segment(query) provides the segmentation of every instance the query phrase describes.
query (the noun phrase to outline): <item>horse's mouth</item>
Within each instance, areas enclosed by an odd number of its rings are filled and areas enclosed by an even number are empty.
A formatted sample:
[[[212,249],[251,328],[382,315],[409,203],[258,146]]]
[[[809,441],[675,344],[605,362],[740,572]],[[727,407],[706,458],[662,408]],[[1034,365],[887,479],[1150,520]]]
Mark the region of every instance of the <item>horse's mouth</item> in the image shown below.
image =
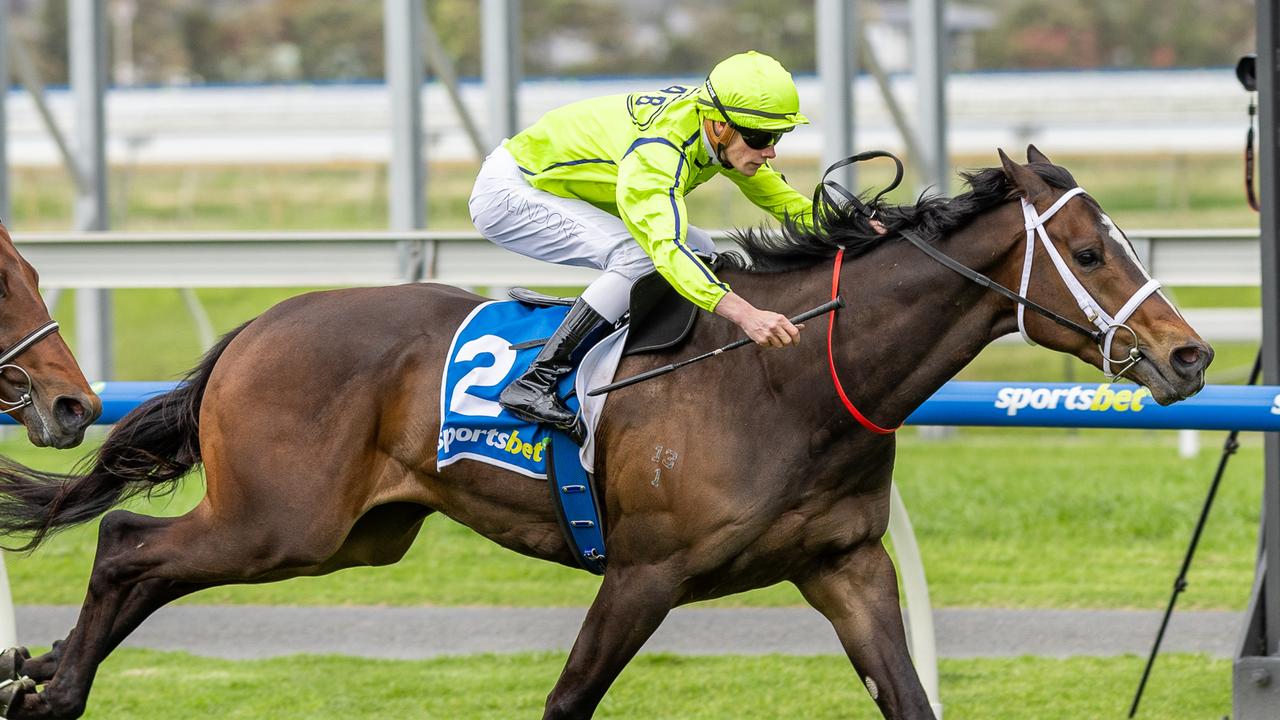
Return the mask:
[[[1138,363],[1131,374],[1132,378],[1150,391],[1153,399],[1163,407],[1187,399],[1200,391],[1205,384],[1204,371],[1199,372],[1194,378],[1180,378],[1172,379],[1168,376],[1173,375],[1173,368],[1145,359]]]

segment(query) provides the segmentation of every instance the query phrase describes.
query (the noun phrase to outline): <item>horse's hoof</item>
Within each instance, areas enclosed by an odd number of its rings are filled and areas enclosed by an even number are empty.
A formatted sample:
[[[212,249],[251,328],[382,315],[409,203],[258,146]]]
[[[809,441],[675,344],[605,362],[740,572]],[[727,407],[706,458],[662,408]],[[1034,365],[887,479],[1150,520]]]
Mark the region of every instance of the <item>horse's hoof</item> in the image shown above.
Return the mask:
[[[0,717],[9,718],[11,710],[21,699],[26,693],[35,691],[37,687],[35,681],[28,677],[0,681]]]
[[[29,651],[24,647],[13,647],[0,652],[0,680],[16,680],[19,676],[21,670],[25,660],[30,659]]]

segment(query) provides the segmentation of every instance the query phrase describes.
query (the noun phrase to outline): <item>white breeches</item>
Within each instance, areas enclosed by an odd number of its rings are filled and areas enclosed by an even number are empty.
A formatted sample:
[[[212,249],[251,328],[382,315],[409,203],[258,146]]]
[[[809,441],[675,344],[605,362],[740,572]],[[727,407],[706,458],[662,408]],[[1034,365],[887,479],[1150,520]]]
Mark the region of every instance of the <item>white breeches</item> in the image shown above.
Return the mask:
[[[633,238],[621,219],[582,200],[560,197],[532,187],[508,151],[500,145],[485,159],[468,202],[472,220],[483,236],[496,244],[525,256],[560,264],[594,268],[604,271],[582,294],[581,298],[609,322],[615,321],[627,311],[631,287],[638,278],[654,269],[653,262]],[[689,225],[685,243],[696,251],[710,253],[715,244],[704,230]]]

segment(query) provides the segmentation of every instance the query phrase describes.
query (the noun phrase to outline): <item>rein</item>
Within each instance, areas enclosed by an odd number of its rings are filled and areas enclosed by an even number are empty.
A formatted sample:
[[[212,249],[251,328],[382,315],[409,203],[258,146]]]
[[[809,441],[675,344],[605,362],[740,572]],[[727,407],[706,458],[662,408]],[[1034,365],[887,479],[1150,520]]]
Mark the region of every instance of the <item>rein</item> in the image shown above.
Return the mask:
[[[51,320],[27,334],[0,356],[0,373],[9,368],[15,369],[23,375],[26,380],[25,390],[21,390],[18,400],[12,401],[0,398],[0,412],[6,413],[13,412],[33,404],[31,393],[33,388],[33,382],[29,373],[23,368],[12,361],[44,338],[58,331],[60,326],[58,322]]]
[[[928,256],[963,277],[1016,303],[1019,331],[1028,343],[1035,344],[1025,331],[1024,312],[1027,308],[1059,325],[1084,336],[1097,345],[1103,360],[1103,369],[1115,382],[1142,359],[1136,332],[1124,323],[1148,297],[1160,288],[1159,281],[1152,279],[1135,291],[1114,317],[1108,314],[1071,272],[1049,238],[1044,224],[1073,197],[1084,194],[1083,188],[1076,187],[1067,191],[1044,213],[1040,215],[1026,199],[1021,199],[1027,237],[1020,291],[1014,292],[985,275],[962,264],[931,245],[912,230],[898,227],[895,231]],[[845,158],[828,167],[814,193],[813,214],[815,225],[830,208],[839,208],[842,201],[870,220],[876,213],[871,207],[901,183],[904,173],[902,160],[887,151],[869,151]],[[1053,311],[1027,297],[1035,244],[1037,235],[1063,281],[1086,317],[1097,329],[1092,329]],[[889,185],[874,196],[870,203],[865,203],[847,189],[827,177],[835,170],[865,160],[884,157],[895,162],[895,176]],[[849,400],[840,382],[834,360],[833,335],[835,314],[829,319],[828,338],[829,368],[837,394],[848,412],[864,427],[874,433],[885,434],[894,432],[897,428],[884,428],[867,419]],[[1125,357],[1117,359],[1110,356],[1114,334],[1122,328],[1132,336],[1132,347]],[[834,299],[838,291],[844,247],[840,246],[834,261],[832,290]],[[1118,371],[1111,373],[1112,363],[1124,365]]]
[[[833,337],[836,313],[831,313],[829,317],[827,341],[829,366],[831,376],[838,396],[846,410],[866,429],[876,434],[890,434],[896,431],[901,425],[890,428],[884,428],[876,424],[863,415],[850,400],[845,392],[839,379],[834,359],[833,346]],[[833,302],[838,297],[840,273],[844,249],[840,248],[835,257],[832,284],[832,298]]]

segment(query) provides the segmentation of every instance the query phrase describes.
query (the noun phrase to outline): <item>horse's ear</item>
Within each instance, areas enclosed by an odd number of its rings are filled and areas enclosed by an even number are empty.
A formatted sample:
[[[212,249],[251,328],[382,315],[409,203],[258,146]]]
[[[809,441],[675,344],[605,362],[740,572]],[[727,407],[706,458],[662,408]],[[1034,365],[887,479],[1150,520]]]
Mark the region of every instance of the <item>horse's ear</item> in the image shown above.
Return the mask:
[[[1037,174],[1023,166],[1013,162],[1003,150],[999,149],[998,151],[1004,173],[1011,185],[1016,189],[1018,194],[1030,201],[1034,200],[1043,194],[1047,194],[1051,191],[1048,186]]]
[[[1028,163],[1039,163],[1052,164],[1052,161],[1032,144],[1029,144],[1026,151]]]

